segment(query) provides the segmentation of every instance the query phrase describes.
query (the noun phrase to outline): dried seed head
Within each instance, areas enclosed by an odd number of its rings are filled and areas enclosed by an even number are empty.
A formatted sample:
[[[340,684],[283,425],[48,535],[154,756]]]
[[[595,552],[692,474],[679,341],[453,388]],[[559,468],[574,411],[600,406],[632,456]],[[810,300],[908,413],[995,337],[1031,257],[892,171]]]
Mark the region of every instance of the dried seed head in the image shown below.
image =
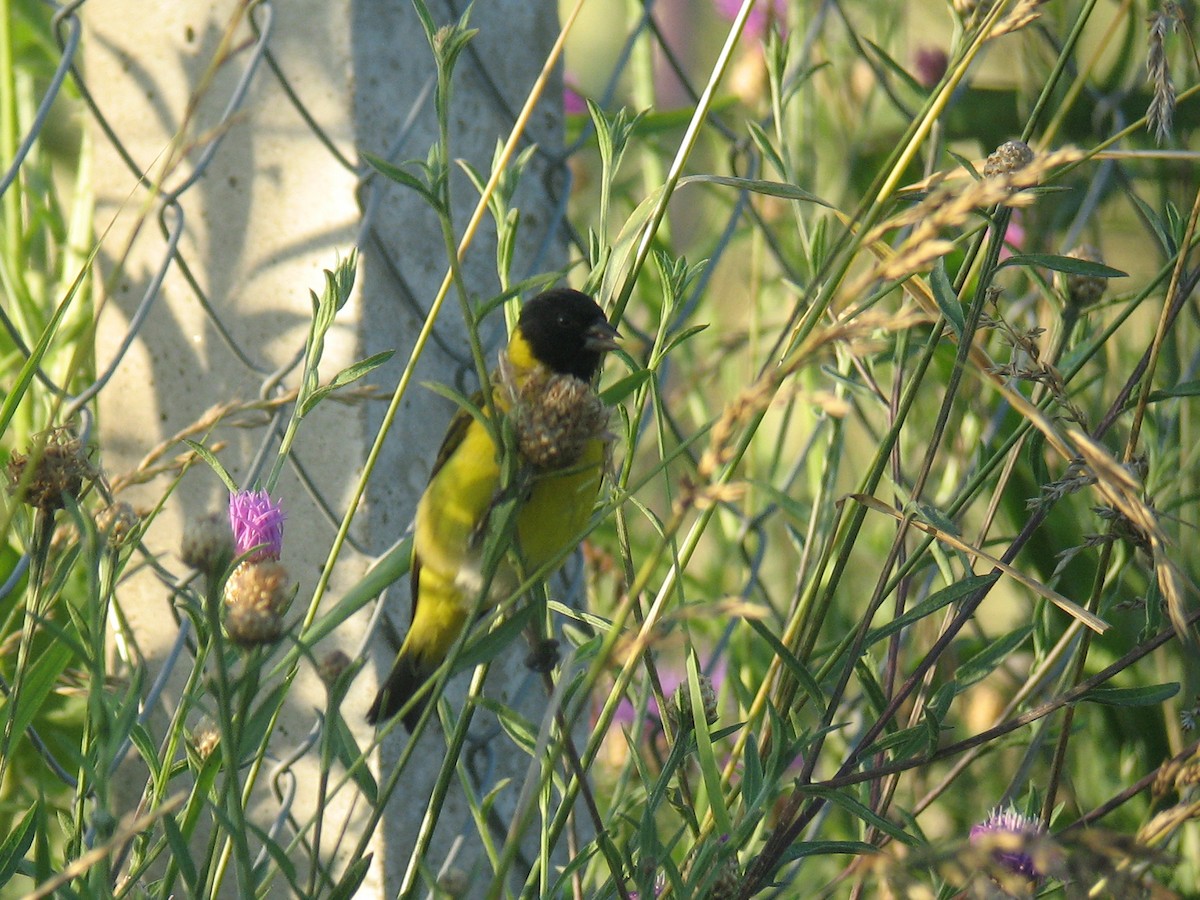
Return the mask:
[[[205,760],[216,750],[220,740],[220,734],[216,727],[210,722],[205,720],[191,733],[191,742],[201,760]]]
[[[121,500],[112,504],[99,512],[96,517],[97,530],[107,535],[107,542],[110,547],[115,548],[122,546],[130,536],[139,523],[141,519],[131,505]]]
[[[212,512],[192,519],[185,527],[182,538],[181,556],[184,563],[210,577],[217,576],[234,554],[233,536],[226,516],[220,513]]]
[[[1107,279],[1095,275],[1075,274],[1068,274],[1065,279],[1067,300],[1071,305],[1079,309],[1086,308],[1100,299],[1107,287]],[[1066,253],[1066,256],[1090,262],[1103,264],[1103,260],[1098,249],[1091,245],[1081,244]]]
[[[283,632],[283,614],[290,604],[291,593],[287,570],[277,562],[266,560],[257,562],[242,562],[230,577],[225,585],[224,596],[227,607],[225,622],[227,632],[233,641],[243,647],[251,647],[275,642]]]
[[[1018,140],[1012,140],[1001,145],[991,154],[987,158],[984,168],[984,178],[990,178],[997,177],[1011,174],[1029,165],[1034,159],[1034,154],[1032,150],[1025,142]]]
[[[325,655],[321,660],[318,667],[318,675],[327,688],[332,687],[339,678],[351,664],[351,658],[341,650],[333,650]]]
[[[588,383],[570,375],[552,374],[540,368],[521,385],[512,414],[520,452],[536,470],[550,470],[567,468],[577,463],[590,442],[603,437],[608,423],[608,411]]]
[[[45,445],[39,454],[35,452],[29,455],[12,452],[7,467],[10,493],[30,506],[49,514],[65,507],[64,496],[79,497],[85,479],[91,479],[95,474],[84,453],[82,442],[66,428],[56,428],[45,434]]]

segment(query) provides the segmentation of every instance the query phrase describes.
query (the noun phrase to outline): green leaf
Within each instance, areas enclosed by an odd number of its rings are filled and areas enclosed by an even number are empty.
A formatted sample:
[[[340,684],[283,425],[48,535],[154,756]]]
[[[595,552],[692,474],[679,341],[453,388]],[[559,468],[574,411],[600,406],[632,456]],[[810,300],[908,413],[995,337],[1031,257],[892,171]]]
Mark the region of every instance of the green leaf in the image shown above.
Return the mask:
[[[762,802],[760,795],[763,789],[764,776],[761,763],[758,743],[752,731],[747,736],[747,743],[742,757],[744,765],[743,777],[741,787],[741,791],[748,812],[757,808]]]
[[[194,851],[188,844],[174,816],[168,815],[161,819],[167,843],[173,858],[188,889],[187,894],[194,897],[202,895],[202,888],[194,860]]]
[[[908,87],[912,92],[923,95],[928,94],[929,90],[925,88],[880,46],[869,39],[864,38],[864,43],[871,48],[878,57],[880,62]]]
[[[230,493],[236,493],[238,488],[232,477],[211,451],[203,445],[190,439],[183,439],[186,444],[209,465],[226,486]]]
[[[439,208],[439,202],[436,195],[425,182],[404,169],[372,154],[364,152],[362,155],[366,162],[390,180],[412,189],[422,196],[435,210]]]
[[[329,894],[330,900],[350,900],[357,895],[358,890],[369,871],[373,860],[373,854],[368,853],[350,865],[338,883]]]
[[[158,755],[158,749],[154,739],[143,725],[137,724],[130,730],[129,735],[131,741],[138,750],[150,772],[151,778],[155,782],[159,781],[162,775],[162,768]]]
[[[784,863],[808,856],[820,856],[836,854],[863,855],[873,855],[879,852],[878,848],[866,842],[854,841],[818,841],[810,842],[798,841],[784,851],[779,862]]]
[[[12,733],[17,736],[25,732],[53,690],[60,676],[75,656],[74,651],[67,643],[56,640],[36,654],[28,668],[17,700],[16,715],[12,723]],[[10,693],[0,708],[12,703],[13,697]]]
[[[98,251],[100,245],[98,241],[88,261],[89,265],[84,267],[67,295],[58,306],[17,375],[0,408],[0,434],[6,434],[9,424],[53,341],[86,273],[91,271],[90,264]]]
[[[893,760],[906,760],[916,757],[928,743],[929,731],[927,724],[923,723],[901,729],[885,736],[876,741],[863,751],[862,756],[870,756],[890,750],[894,751]]]
[[[706,330],[710,327],[707,323],[687,327],[671,335],[659,354],[665,355],[670,353],[673,349],[692,337]]]
[[[1156,402],[1167,399],[1182,397],[1200,396],[1200,381],[1189,381],[1180,383],[1172,387],[1152,391],[1148,397],[1148,402]],[[1133,406],[1137,403],[1136,399],[1129,400],[1129,406]]]
[[[979,181],[981,176],[970,159],[951,150],[944,151],[961,166],[974,180]]]
[[[274,863],[278,872],[273,871],[264,859],[254,869],[259,888],[266,886],[268,878],[275,878],[277,874],[282,874],[291,886],[293,896],[301,896],[300,886],[297,882],[297,869],[291,858],[282,846],[263,829],[251,822],[247,822],[247,826]]]
[[[909,846],[914,846],[919,842],[916,838],[906,832],[904,828],[878,814],[845,791],[811,785],[798,785],[797,790],[804,794],[825,798],[830,802],[896,840]]]
[[[605,406],[615,406],[635,391],[650,379],[654,373],[647,369],[642,369],[627,375],[598,393]]]
[[[751,139],[762,154],[765,160],[770,163],[774,170],[781,173],[787,170],[781,158],[772,143],[770,138],[758,123],[752,121],[748,122]]]
[[[687,659],[688,687],[697,747],[697,756],[710,809],[717,827],[717,834],[733,834],[733,826],[721,786],[721,774],[713,747],[713,737],[705,714],[699,681],[699,671],[695,653],[689,653]]]
[[[37,822],[43,817],[41,803],[36,803],[24,815],[16,826],[8,835],[0,846],[0,886],[7,885],[31,846],[35,835]]]
[[[334,606],[318,617],[302,636],[304,644],[309,647],[314,646],[330,634],[389,587],[410,572],[412,557],[412,539],[411,535],[397,543],[378,559],[364,577],[350,588]],[[294,663],[302,651],[294,644],[272,671],[272,676],[278,676]]]
[[[890,622],[869,632],[866,643],[869,646],[897,632],[949,604],[957,601],[993,583],[999,576],[991,575],[971,577],[944,588],[910,609]]]
[[[746,619],[747,624],[765,641],[771,646],[776,655],[794,677],[805,692],[814,702],[822,715],[824,714],[827,704],[819,685],[801,661],[787,649],[780,639],[769,630],[764,623],[756,619]]]
[[[308,414],[319,402],[334,391],[354,382],[390,360],[394,353],[392,349],[372,356],[351,365],[337,373],[329,384],[316,388],[307,396],[302,404],[298,414],[302,418]]]
[[[678,187],[694,183],[701,183],[732,187],[750,192],[813,203],[830,208],[833,206],[818,197],[793,185],[780,182],[707,174],[699,174],[679,178]]]
[[[955,680],[962,689],[980,680],[993,671],[1011,652],[1024,643],[1033,630],[1033,625],[1025,625],[997,639],[959,666],[955,674]]]
[[[509,645],[519,637],[521,633],[537,614],[538,604],[527,603],[511,615],[502,623],[477,640],[468,643],[456,660],[451,676],[495,658]]]
[[[330,735],[335,756],[340,761],[357,785],[367,802],[373,806],[377,803],[378,787],[369,769],[363,762],[363,753],[342,716],[334,715],[329,723],[332,727]]]
[[[966,325],[962,307],[950,281],[945,268],[945,258],[939,258],[930,273],[930,286],[935,299],[943,315],[951,325],[960,338]]]
[[[915,510],[919,518],[935,527],[944,533],[956,537],[961,536],[961,531],[951,519],[938,509],[930,504],[919,503],[915,505]]]
[[[1167,225],[1155,210],[1138,197],[1131,191],[1129,195],[1153,230],[1157,238],[1164,255],[1168,257],[1175,255],[1177,246],[1168,229]]]
[[[1071,274],[1105,278],[1129,277],[1127,273],[1103,264],[1067,256],[1047,254],[1020,254],[1009,257],[998,264],[997,268],[1016,266],[1036,266]]]
[[[1180,689],[1179,683],[1172,682],[1161,684],[1129,688],[1095,687],[1078,699],[1083,702],[1092,702],[1107,706],[1132,707],[1157,705],[1176,695]]]

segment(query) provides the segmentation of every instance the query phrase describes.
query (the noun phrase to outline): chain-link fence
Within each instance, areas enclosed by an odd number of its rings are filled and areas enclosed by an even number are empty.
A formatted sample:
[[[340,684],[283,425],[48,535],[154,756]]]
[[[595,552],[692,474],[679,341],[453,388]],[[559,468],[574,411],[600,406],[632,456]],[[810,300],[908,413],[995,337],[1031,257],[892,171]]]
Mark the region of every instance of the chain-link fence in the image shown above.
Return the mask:
[[[454,246],[479,203],[478,185],[454,164],[461,158],[485,179],[508,136],[521,132],[509,173],[521,172],[505,212],[519,211],[519,238],[510,268],[504,260],[504,222],[480,231],[460,262],[469,307],[549,272],[583,283],[623,313],[644,266],[654,287],[621,330],[637,346],[673,349],[641,373],[657,399],[632,419],[623,453],[651,456],[651,476],[621,475],[621,501],[634,497],[652,536],[632,543],[623,523],[611,541],[621,554],[567,565],[555,597],[579,597],[589,573],[627,590],[661,531],[667,561],[650,620],[673,603],[686,612],[667,625],[645,625],[631,658],[646,650],[636,726],[629,726],[650,761],[627,762],[616,781],[649,784],[656,804],[669,792],[654,779],[680,765],[674,745],[654,759],[666,726],[656,707],[673,686],[654,672],[651,627],[687,629],[690,584],[717,610],[755,610],[781,637],[758,657],[738,613],[711,626],[699,651],[701,668],[720,679],[742,629],[742,665],[768,687],[728,678],[735,708],[761,717],[781,659],[802,645],[820,658],[818,637],[840,641],[859,624],[803,625],[800,612],[853,567],[851,546],[840,546],[843,495],[858,484],[837,475],[837,459],[851,457],[841,419],[857,416],[874,443],[913,397],[903,368],[915,344],[882,363],[856,344],[826,372],[842,393],[811,415],[788,394],[776,436],[752,467],[762,489],[752,503],[719,491],[714,474],[744,433],[743,452],[799,363],[771,382],[802,322],[841,326],[898,297],[924,306],[915,317],[880,320],[879,333],[945,323],[963,332],[957,295],[916,271],[898,280],[868,269],[913,234],[912,221],[857,245],[859,223],[888,215],[901,172],[913,180],[903,202],[919,203],[943,183],[919,180],[950,163],[913,153],[876,195],[893,148],[877,148],[872,115],[904,132],[943,89],[947,104],[930,129],[940,153],[947,135],[988,150],[1022,130],[1019,90],[953,87],[947,67],[969,64],[925,47],[907,72],[877,45],[859,41],[844,3],[586,5],[575,54],[525,108],[546,59],[554,54],[558,10],[551,4],[476,4],[469,19],[476,29],[454,71],[452,103],[438,110],[439,74],[416,11],[405,3],[180,3],[150,13],[135,0],[18,7],[6,41],[21,54],[3,91],[0,205],[6,226],[1,324],[15,386],[3,405],[17,439],[36,441],[36,432],[66,425],[85,445],[97,447],[95,492],[111,510],[126,500],[140,516],[135,547],[121,559],[102,614],[109,660],[76,676],[46,650],[47,671],[2,686],[11,698],[39,684],[101,705],[99,684],[129,685],[128,704],[111,711],[121,737],[86,767],[63,753],[54,722],[10,716],[7,728],[27,729],[32,785],[60,784],[80,794],[78,849],[105,846],[113,881],[173,875],[196,887],[221,881],[230,856],[283,872],[294,894],[348,885],[380,815],[387,873],[414,891],[408,849],[431,842],[426,873],[453,886],[457,870],[499,858],[516,809],[567,789],[528,766],[545,749],[560,698],[509,647],[495,690],[503,705],[544,726],[526,733],[513,718],[477,714],[458,749],[462,791],[433,805],[443,813],[432,838],[427,787],[397,789],[388,774],[407,766],[415,747],[393,739],[377,748],[361,717],[374,691],[370,671],[326,694],[318,671],[331,649],[386,670],[404,627],[407,582],[379,574],[400,568],[415,500],[422,490],[453,404],[429,391],[387,403],[398,380],[412,376],[469,393],[477,385],[467,325],[457,308],[443,310],[423,337],[433,298],[444,297]],[[289,446],[276,494],[283,499],[288,527],[283,560],[299,585],[291,635],[298,638],[238,708],[264,749],[232,779],[233,793],[246,792],[254,840],[239,837],[226,794],[214,827],[231,838],[201,872],[187,871],[186,837],[156,819],[194,801],[166,776],[186,761],[205,785],[214,684],[229,673],[211,656],[203,611],[208,587],[179,551],[191,521],[224,509],[227,491],[191,440],[216,457],[241,487],[263,482],[282,446]],[[829,767],[864,765],[868,748],[910,696],[934,698],[932,659],[908,629],[942,608],[930,597],[960,562],[977,604],[993,584],[974,579],[965,549],[914,576],[900,543],[890,562],[907,574],[841,593],[871,599],[861,640],[890,640],[878,681],[853,694],[853,667],[818,683],[799,662],[792,666],[823,720],[805,722],[821,738],[780,765],[779,781],[813,779],[825,733],[856,722],[845,757]],[[311,358],[312,290],[353,250],[361,259],[359,285],[323,339],[322,382],[364,356],[396,351],[388,364],[319,405],[287,444]],[[1134,180],[1118,153],[1079,170],[1071,198],[1033,222],[1007,222],[1013,245],[1059,249],[1096,230],[1103,203]],[[1106,85],[1080,77],[1091,120],[1080,124],[1066,113],[1052,123],[1081,144],[1123,133],[1138,114],[1121,71]],[[419,175],[431,149],[450,134],[451,234],[421,194],[379,172],[389,164]],[[28,584],[45,582],[66,593],[67,575],[47,578],[36,535],[13,541],[0,600],[17,606]],[[1057,289],[1045,278],[1024,284],[1009,316],[1028,320],[1028,334],[985,322],[1033,360],[1039,306]],[[616,884],[662,881],[653,871],[659,852],[652,807],[630,842],[646,872],[606,860]],[[978,506],[989,530],[1000,504],[981,494],[978,460],[951,467],[945,491]],[[973,397],[945,415],[959,416],[987,446],[1012,422],[1007,402],[973,411]],[[878,276],[863,296],[833,298],[832,262],[847,246],[855,263]],[[582,867],[591,831],[634,825],[578,806],[565,845]],[[663,524],[684,505],[720,507],[721,523],[686,543]],[[675,353],[707,300],[706,319],[728,327],[708,358]],[[11,629],[23,659],[36,659],[48,608],[28,599],[23,626]],[[821,69],[838,72],[828,95],[785,124],[778,119]],[[869,797],[866,840],[886,845],[892,788]],[[1185,235],[1139,200],[1140,240],[1152,235],[1166,246]],[[920,499],[933,459],[922,470],[896,450],[891,476]],[[807,187],[839,192],[844,212],[813,224]],[[870,164],[810,147],[820,131],[846,127],[845,143]],[[814,835],[827,814],[797,792],[792,838],[811,822]],[[1002,4],[955,4],[960,37]],[[990,222],[957,236],[964,280]],[[885,596],[897,591],[896,621],[890,633],[867,631]],[[715,860],[729,835],[706,844],[699,819],[677,827]],[[694,807],[686,771],[669,783],[676,812]],[[440,36],[467,7],[453,0],[432,7]],[[490,359],[501,343],[500,315],[487,318],[480,332]],[[707,571],[703,551],[691,558],[702,538],[732,549]],[[514,850],[523,877],[544,864],[537,846]],[[440,735],[419,744],[436,774],[447,746]],[[564,654],[558,685],[581,679],[586,663]],[[973,608],[937,633],[938,654],[968,621]],[[718,203],[671,192],[690,183],[721,192]],[[1177,316],[1196,276],[1177,280],[1170,315]],[[1012,528],[1014,557],[1042,508]],[[1050,28],[1036,31],[1048,53],[1069,53]],[[492,792],[512,781],[520,790],[491,806]],[[380,755],[379,776],[366,775],[362,756]],[[119,803],[88,785],[117,783]],[[641,155],[617,175],[613,156]],[[793,185],[782,173],[803,173],[813,184]],[[1126,407],[1114,402],[1100,432]],[[691,172],[720,172],[679,178],[692,152]],[[785,37],[788,16],[805,31]]]

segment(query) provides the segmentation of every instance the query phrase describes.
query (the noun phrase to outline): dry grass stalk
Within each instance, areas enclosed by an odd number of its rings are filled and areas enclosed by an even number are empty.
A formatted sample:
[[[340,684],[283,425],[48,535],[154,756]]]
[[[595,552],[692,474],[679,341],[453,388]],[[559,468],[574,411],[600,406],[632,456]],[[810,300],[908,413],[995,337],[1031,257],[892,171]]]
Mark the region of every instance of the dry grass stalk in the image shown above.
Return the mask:
[[[936,188],[921,202],[876,226],[863,240],[868,244],[880,240],[888,233],[899,228],[912,227],[911,232],[890,260],[882,261],[860,278],[852,295],[863,291],[873,281],[903,278],[927,268],[938,258],[950,252],[955,244],[942,236],[943,232],[962,227],[979,210],[1001,205],[1019,207],[1031,205],[1034,197],[1023,191],[1040,183],[1043,177],[1060,167],[1083,158],[1082,151],[1069,147],[1036,156],[1027,166],[1004,174],[971,182],[964,187],[948,184]]]
[[[988,38],[993,39],[1020,30],[1040,17],[1040,13],[1035,10],[1047,0],[1020,0],[1009,14],[999,21]]]

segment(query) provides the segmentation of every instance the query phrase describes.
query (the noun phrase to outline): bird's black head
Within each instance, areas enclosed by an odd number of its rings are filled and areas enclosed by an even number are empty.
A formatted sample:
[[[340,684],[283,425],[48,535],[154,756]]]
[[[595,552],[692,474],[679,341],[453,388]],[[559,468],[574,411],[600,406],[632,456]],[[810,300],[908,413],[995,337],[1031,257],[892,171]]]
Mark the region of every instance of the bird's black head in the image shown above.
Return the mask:
[[[526,303],[522,309],[518,326],[534,358],[557,374],[568,374],[589,382],[598,369],[604,352],[615,348],[616,331],[607,321],[601,308],[587,295],[569,288],[556,288],[538,295]]]

